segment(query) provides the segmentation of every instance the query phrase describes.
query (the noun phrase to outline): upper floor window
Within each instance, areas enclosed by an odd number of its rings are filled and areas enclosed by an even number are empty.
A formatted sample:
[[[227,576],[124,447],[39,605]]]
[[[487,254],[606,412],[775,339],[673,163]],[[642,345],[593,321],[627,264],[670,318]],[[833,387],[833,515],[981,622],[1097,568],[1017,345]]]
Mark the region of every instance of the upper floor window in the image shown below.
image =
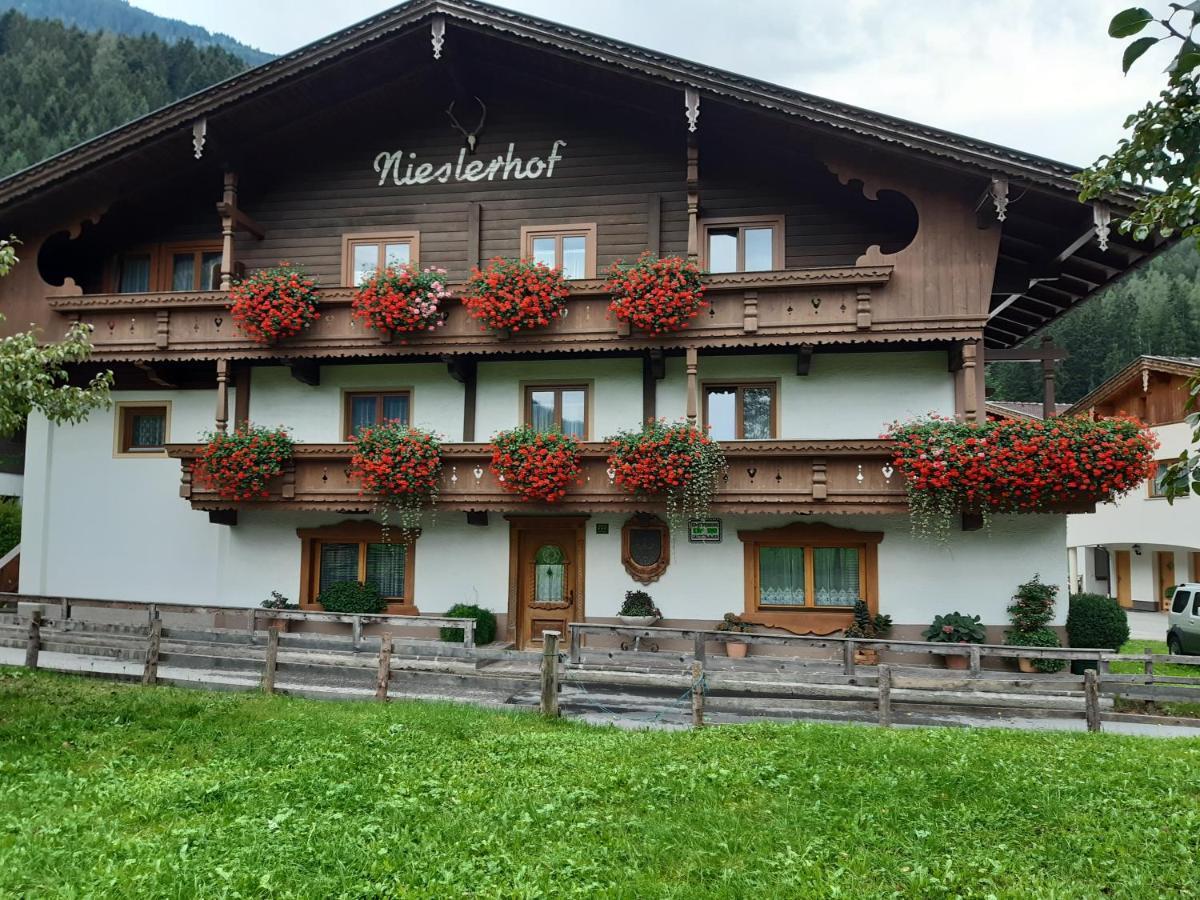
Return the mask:
[[[552,268],[559,268],[567,279],[596,278],[596,224],[576,224],[574,225],[526,226],[521,229],[522,257],[543,263]]]
[[[169,424],[169,403],[122,403],[117,405],[116,426],[116,456],[129,456],[162,455],[168,440]]]
[[[538,431],[558,431],[581,440],[586,440],[588,436],[588,385],[537,385],[525,387],[525,423]]]
[[[218,242],[164,244],[138,249],[118,255],[115,265],[115,290],[121,293],[142,293],[152,291],[211,291],[220,290],[222,253]]]
[[[347,286],[358,286],[377,271],[387,267],[418,263],[419,235],[417,231],[396,231],[398,232],[348,234],[343,236],[343,283]]]
[[[1178,490],[1177,499],[1181,499],[1190,496],[1189,479],[1186,469],[1180,473],[1179,477],[1172,479],[1168,477],[1168,468],[1178,460],[1166,459],[1155,462],[1154,473],[1148,482],[1149,494],[1151,498],[1165,498],[1168,486],[1173,485]]]
[[[713,273],[769,271],[783,268],[783,246],[784,224],[783,217],[768,216],[720,220],[706,220],[702,222],[703,235],[702,268]]]
[[[719,441],[774,439],[777,435],[776,422],[776,385],[772,383],[756,384],[738,384],[704,385],[704,421],[712,438]]]
[[[220,290],[222,253],[219,249],[210,249],[199,248],[173,251],[170,254],[170,291],[211,291]]]
[[[388,423],[406,425],[410,424],[411,408],[411,392],[405,391],[380,391],[346,392],[345,397],[345,432],[347,436],[355,435],[365,428]]]

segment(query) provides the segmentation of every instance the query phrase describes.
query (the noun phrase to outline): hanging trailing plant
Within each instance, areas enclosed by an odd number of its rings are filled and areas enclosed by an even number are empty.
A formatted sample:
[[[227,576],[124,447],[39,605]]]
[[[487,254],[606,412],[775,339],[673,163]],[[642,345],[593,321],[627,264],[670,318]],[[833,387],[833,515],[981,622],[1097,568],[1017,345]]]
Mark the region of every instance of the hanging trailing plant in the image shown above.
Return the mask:
[[[281,427],[272,429],[246,424],[238,427],[232,432],[210,432],[201,436],[207,442],[200,450],[193,468],[193,476],[202,489],[216,491],[223,500],[244,501],[269,497],[268,482],[283,473],[285,465],[292,460],[294,444],[287,430]]]
[[[647,422],[639,431],[623,431],[608,439],[611,450],[608,463],[614,483],[632,493],[666,498],[669,527],[676,530],[690,518],[703,518],[707,513],[725,465],[724,455],[719,446],[700,429],[686,421],[669,423],[664,420]]]
[[[481,323],[481,327],[503,333],[512,333],[544,327],[565,314],[566,300],[571,291],[560,270],[535,261],[493,258],[483,270],[475,268],[463,292],[462,299],[472,317]]]
[[[655,336],[684,329],[706,304],[700,269],[687,259],[676,256],[660,258],[646,250],[634,264],[614,263],[609,269],[606,287],[612,298],[609,309],[619,320]]]
[[[316,283],[299,269],[283,261],[278,267],[260,270],[235,283],[230,291],[231,313],[239,329],[248,337],[261,344],[271,344],[299,333],[320,318]]]
[[[492,454],[491,470],[506,491],[519,494],[531,500],[553,503],[562,499],[571,483],[577,481],[580,471],[580,443],[574,438],[556,431],[542,432],[526,426],[496,433],[489,446]]]
[[[446,271],[437,267],[420,270],[408,264],[398,266],[389,266],[372,274],[355,291],[352,300],[353,316],[367,326],[385,334],[411,334],[433,331],[445,323],[445,313],[441,305],[443,300],[449,296],[445,279]]]
[[[893,465],[904,475],[914,533],[945,541],[955,517],[965,511],[979,511],[987,521],[992,513],[1043,512],[1065,504],[1109,501],[1130,491],[1149,477],[1158,440],[1138,421],[1125,417],[1098,419],[1066,417],[1042,421],[959,422],[933,417],[906,423],[894,423],[883,436],[896,441]]]
[[[419,528],[423,512],[437,503],[442,467],[439,438],[430,432],[394,423],[361,429],[351,440],[353,447],[350,463],[350,479],[358,483],[362,494],[379,496],[381,502],[380,513],[385,536],[388,529],[391,509],[397,511],[401,532],[407,538]]]

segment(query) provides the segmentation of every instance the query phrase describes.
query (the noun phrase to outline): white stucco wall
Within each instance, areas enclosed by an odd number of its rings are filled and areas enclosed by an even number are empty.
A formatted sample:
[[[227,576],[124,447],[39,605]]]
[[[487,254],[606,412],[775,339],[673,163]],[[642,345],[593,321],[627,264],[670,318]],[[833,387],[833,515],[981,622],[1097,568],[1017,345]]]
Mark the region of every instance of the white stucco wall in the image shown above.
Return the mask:
[[[23,492],[23,479],[22,475],[10,473],[0,473],[0,497],[21,497]]]

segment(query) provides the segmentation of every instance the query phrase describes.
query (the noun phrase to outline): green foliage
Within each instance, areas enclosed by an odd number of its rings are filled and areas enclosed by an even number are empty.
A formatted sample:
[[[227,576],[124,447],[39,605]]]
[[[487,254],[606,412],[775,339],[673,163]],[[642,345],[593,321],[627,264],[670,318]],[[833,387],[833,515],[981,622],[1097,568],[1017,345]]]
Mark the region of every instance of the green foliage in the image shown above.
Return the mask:
[[[1005,644],[1011,646],[1048,647],[1062,647],[1061,642],[1057,633],[1051,628],[1043,626],[1027,630],[1012,629],[1005,632]],[[1062,671],[1066,665],[1066,660],[1058,659],[1032,659],[1033,667],[1042,673],[1052,673]]]
[[[240,72],[246,64],[225,50],[215,47],[199,48],[187,39],[170,45],[155,35],[126,36],[110,33],[89,33],[52,21],[27,18],[15,12],[0,13],[0,84],[4,85],[5,102],[0,105],[0,176],[9,174]]]
[[[969,616],[956,612],[935,616],[931,625],[921,632],[926,641],[950,643],[983,643],[986,638],[986,630],[978,615]]]
[[[1006,608],[1016,631],[1032,631],[1046,625],[1054,615],[1054,606],[1059,589],[1057,585],[1048,585],[1040,582],[1040,575],[1036,574],[1031,580],[1019,586],[1013,597],[1013,602]]]
[[[381,613],[386,607],[386,602],[374,585],[353,581],[335,583],[322,591],[316,600],[326,612],[339,613],[364,614]]]
[[[618,613],[622,616],[661,616],[660,612],[647,592],[640,590],[630,590],[625,593],[624,601]]]
[[[1081,593],[1070,596],[1066,629],[1070,647],[1118,650],[1129,638],[1129,629],[1126,612],[1113,598],[1091,593]]]
[[[885,637],[892,627],[893,622],[891,616],[883,614],[877,614],[872,617],[866,602],[862,599],[855,601],[852,624],[844,630],[844,637],[851,638],[876,639]]]
[[[278,591],[272,591],[269,597],[261,602],[261,607],[268,609],[298,609],[300,605],[291,603],[288,598]]]
[[[751,632],[753,628],[753,624],[744,620],[735,613],[729,612],[724,615],[722,621],[716,625],[716,630],[738,633],[746,633]]]
[[[497,621],[495,616],[492,612],[477,605],[469,604],[456,604],[446,613],[446,617],[457,618],[470,618],[475,620],[475,642],[477,646],[489,644],[494,641],[497,629]],[[462,643],[464,639],[464,630],[460,628],[441,628],[440,633],[441,641],[455,643]]]
[[[21,521],[22,509],[20,503],[14,500],[0,500],[0,557],[6,554],[14,547],[21,542]]]
[[[774,898],[975,897],[1026,898],[1187,896],[1197,885],[1197,742],[1125,735],[944,728],[883,729],[821,724],[726,726],[691,731],[623,730],[446,703],[333,703],[285,697],[132,686],[7,669],[0,679],[0,897],[649,897]]]

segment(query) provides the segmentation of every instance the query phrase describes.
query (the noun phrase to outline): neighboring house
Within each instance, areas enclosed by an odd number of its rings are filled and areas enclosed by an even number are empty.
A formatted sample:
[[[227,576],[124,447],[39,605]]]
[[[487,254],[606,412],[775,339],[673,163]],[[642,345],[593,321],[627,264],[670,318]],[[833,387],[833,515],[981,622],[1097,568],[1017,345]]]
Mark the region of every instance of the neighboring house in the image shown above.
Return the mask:
[[[1116,502],[1101,504],[1093,514],[1069,516],[1067,533],[1072,582],[1079,589],[1115,596],[1122,606],[1141,609],[1166,609],[1166,593],[1175,583],[1200,581],[1200,497],[1188,496],[1169,504],[1163,495],[1165,467],[1190,445],[1192,431],[1184,421],[1189,379],[1200,375],[1200,358],[1141,356],[1071,407],[1069,414],[1104,416],[1119,414],[1133,415],[1150,426],[1162,445],[1157,453],[1159,472],[1140,489]]]
[[[1011,351],[1047,322],[1166,245],[1109,231],[1134,194],[1080,205],[1073,167],[717,70],[469,0],[423,0],[404,5],[165,108],[0,182],[0,232],[22,236],[25,262],[0,283],[0,307],[12,322],[36,322],[54,335],[75,319],[94,325],[95,363],[115,370],[117,406],[68,428],[34,417],[28,434],[22,592],[164,602],[256,604],[278,589],[310,609],[331,582],[362,577],[380,586],[396,612],[439,612],[458,602],[478,602],[499,613],[505,636],[523,648],[568,621],[612,619],[626,591],[645,584],[669,623],[712,624],[729,610],[800,633],[833,633],[849,623],[856,598],[895,617],[898,637],[915,637],[935,614],[959,609],[1000,627],[1014,587],[1034,574],[1064,583],[1065,514],[996,515],[990,531],[957,530],[944,546],[912,536],[904,486],[881,434],[891,420],[928,414],[983,420],[983,365],[990,351]],[[440,330],[391,342],[352,321],[348,304],[357,279],[387,256],[445,268],[455,284],[488,258],[526,255],[562,267],[573,284],[567,317],[541,330],[500,337],[481,330],[455,299]],[[666,535],[663,504],[621,492],[606,470],[604,437],[657,416],[708,425],[728,459],[708,522]],[[349,431],[386,418],[431,428],[444,436],[445,471],[435,517],[414,541],[385,543],[372,504],[347,477]],[[600,278],[613,262],[646,251],[691,257],[708,270],[708,306],[684,331],[657,338],[616,325]],[[298,444],[295,460],[264,501],[229,503],[193,480],[199,433],[248,421],[289,425]],[[555,423],[588,442],[582,478],[557,505],[531,503],[506,492],[489,470],[488,438],[519,423]],[[287,259],[321,279],[322,317],[309,331],[272,347],[239,334],[220,288],[235,276]]]
[[[0,499],[21,497],[24,466],[24,434],[16,438],[6,439],[0,439]]]
[[[1043,404],[1035,402],[1011,401],[1000,401],[988,400],[985,407],[988,420],[1014,419],[1029,420],[1041,420],[1043,416]],[[1055,403],[1055,414],[1060,415],[1070,408],[1071,404],[1061,403]]]

